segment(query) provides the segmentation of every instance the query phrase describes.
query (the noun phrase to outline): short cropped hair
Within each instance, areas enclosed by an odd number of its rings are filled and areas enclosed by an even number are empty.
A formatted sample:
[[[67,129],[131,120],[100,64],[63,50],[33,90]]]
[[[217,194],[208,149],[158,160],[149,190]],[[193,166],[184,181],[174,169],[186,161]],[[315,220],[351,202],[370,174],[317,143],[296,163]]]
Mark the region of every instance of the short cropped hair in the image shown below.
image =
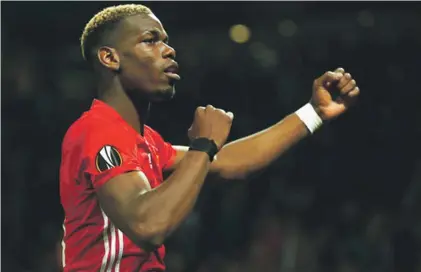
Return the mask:
[[[125,4],[123,5],[111,6],[106,8],[94,15],[86,25],[84,29],[83,33],[80,39],[81,43],[81,50],[83,58],[87,61],[90,62],[93,51],[103,40],[108,32],[113,30],[116,25],[124,18],[136,15],[145,15],[152,14],[152,12],[148,7],[138,4]]]

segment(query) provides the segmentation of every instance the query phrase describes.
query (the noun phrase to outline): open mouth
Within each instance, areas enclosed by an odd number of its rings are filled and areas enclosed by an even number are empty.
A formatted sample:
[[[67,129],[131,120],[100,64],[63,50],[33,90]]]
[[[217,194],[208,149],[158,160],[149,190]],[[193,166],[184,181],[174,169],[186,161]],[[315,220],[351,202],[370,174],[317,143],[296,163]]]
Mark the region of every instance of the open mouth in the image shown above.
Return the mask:
[[[178,66],[175,64],[174,64],[170,66],[164,70],[164,73],[169,77],[176,80],[180,80],[180,76],[178,74]]]
[[[164,70],[165,75],[171,78],[176,80],[180,80],[180,76],[178,74],[178,64],[175,62],[174,62]]]
[[[174,64],[170,66],[165,69],[164,71],[169,73],[173,73],[177,74],[178,72],[178,66]]]

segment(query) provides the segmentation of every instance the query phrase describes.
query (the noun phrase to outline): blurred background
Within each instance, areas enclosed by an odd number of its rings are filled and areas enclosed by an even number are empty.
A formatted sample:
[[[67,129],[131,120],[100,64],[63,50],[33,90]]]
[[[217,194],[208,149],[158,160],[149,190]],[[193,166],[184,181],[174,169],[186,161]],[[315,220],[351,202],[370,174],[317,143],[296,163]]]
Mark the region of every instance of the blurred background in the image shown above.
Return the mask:
[[[262,271],[274,272],[363,271],[421,272],[421,95],[420,82],[421,60],[421,4],[416,2],[185,2],[145,2],[163,22],[177,53],[183,79],[177,86],[177,94],[173,101],[153,106],[150,125],[162,134],[168,142],[188,145],[187,132],[196,106],[210,104],[235,112],[236,116],[230,139],[236,139],[265,128],[297,109],[310,99],[312,80],[328,70],[343,67],[354,76],[362,92],[358,105],[345,115],[326,125],[313,136],[302,142],[266,170],[247,181],[221,182],[210,181],[205,185],[194,211],[180,228],[168,241],[166,262],[170,272],[193,271],[247,272]],[[1,2],[2,180],[2,271],[59,271],[62,213],[59,196],[59,170],[61,141],[69,125],[88,109],[95,95],[90,73],[80,54],[79,38],[86,23],[99,10],[117,2]]]

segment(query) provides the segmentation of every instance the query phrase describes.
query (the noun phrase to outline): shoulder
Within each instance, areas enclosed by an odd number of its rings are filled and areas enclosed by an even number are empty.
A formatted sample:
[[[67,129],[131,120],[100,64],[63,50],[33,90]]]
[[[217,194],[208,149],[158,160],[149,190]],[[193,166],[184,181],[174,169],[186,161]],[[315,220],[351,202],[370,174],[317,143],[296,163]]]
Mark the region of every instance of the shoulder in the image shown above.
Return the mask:
[[[88,114],[83,115],[70,126],[64,137],[62,145],[63,150],[67,148],[82,147],[86,150],[95,149],[95,150],[107,144],[111,146],[117,144],[119,145],[136,144],[136,136],[121,123],[117,120],[109,120],[100,116],[92,115]]]
[[[161,135],[160,133],[148,126],[145,126],[145,138],[148,142],[149,143],[156,147],[160,152],[164,151],[169,148],[171,148],[171,144],[166,141],[165,140]]]
[[[150,138],[151,138],[157,143],[165,142],[163,138],[157,131],[146,125],[144,127],[145,136],[146,135]]]
[[[148,133],[150,135],[160,137],[162,138],[160,134],[155,130],[149,126],[145,125],[144,128],[145,133]]]

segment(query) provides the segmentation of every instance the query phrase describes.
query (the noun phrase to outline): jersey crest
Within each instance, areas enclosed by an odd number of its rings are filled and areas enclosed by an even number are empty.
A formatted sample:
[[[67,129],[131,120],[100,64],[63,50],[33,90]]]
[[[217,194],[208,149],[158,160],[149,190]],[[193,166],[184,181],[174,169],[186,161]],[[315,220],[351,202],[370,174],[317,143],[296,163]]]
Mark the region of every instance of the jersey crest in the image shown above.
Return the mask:
[[[112,146],[108,145],[103,146],[96,156],[96,167],[99,172],[102,172],[109,169],[123,165],[122,164],[122,158],[120,154],[116,148]]]

